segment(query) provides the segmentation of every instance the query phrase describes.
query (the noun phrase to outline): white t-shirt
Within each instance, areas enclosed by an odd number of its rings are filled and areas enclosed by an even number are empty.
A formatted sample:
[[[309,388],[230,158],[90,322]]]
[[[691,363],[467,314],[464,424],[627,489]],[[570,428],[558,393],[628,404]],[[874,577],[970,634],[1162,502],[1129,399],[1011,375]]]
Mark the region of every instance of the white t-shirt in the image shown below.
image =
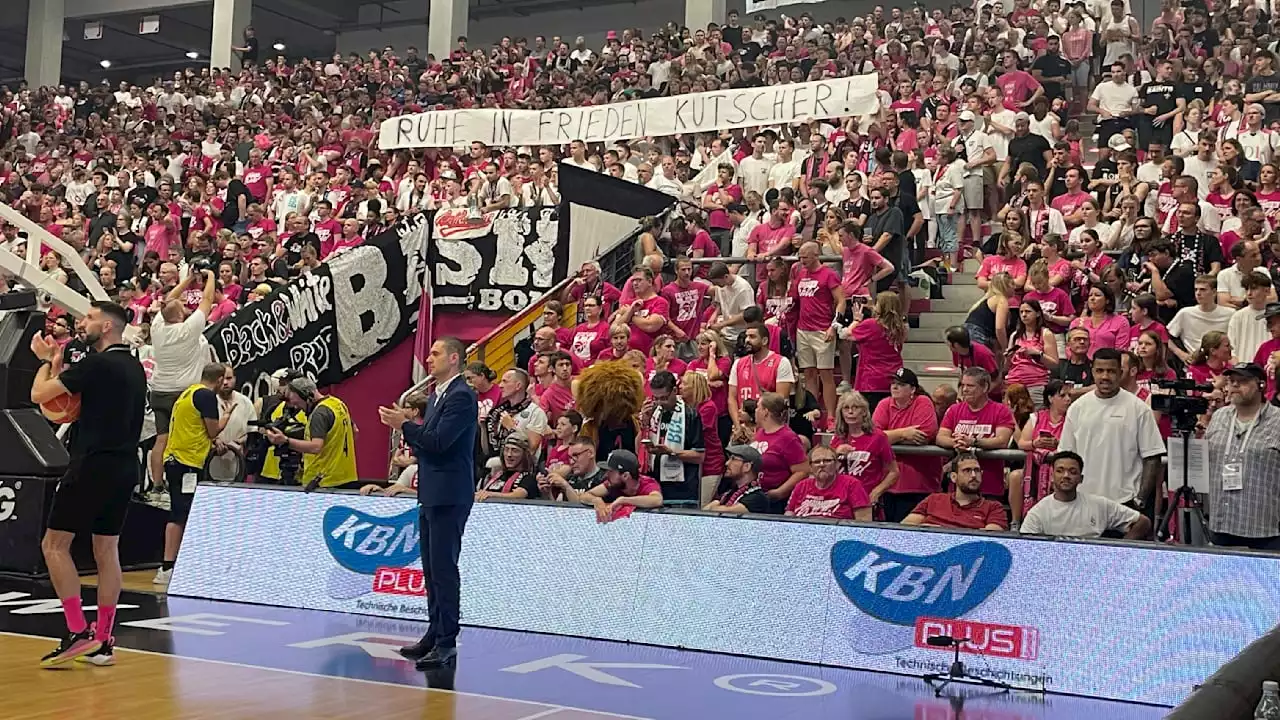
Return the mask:
[[[985,152],[989,148],[994,150],[994,146],[989,135],[980,130],[976,130],[968,136],[958,134],[952,146],[959,148],[963,146],[966,153],[967,163],[972,163],[981,159]],[[982,167],[964,168],[965,178],[983,175]]]
[[[768,170],[768,187],[780,189],[786,187],[792,187],[795,179],[800,175],[801,161],[794,154],[792,159],[786,162],[778,161]]]
[[[547,415],[537,402],[530,402],[527,407],[515,415],[516,430],[547,436],[550,431]]]
[[[1201,160],[1197,155],[1192,155],[1184,159],[1184,170],[1183,174],[1196,178],[1198,185],[1198,196],[1201,201],[1206,200],[1209,190],[1209,177],[1212,170],[1218,167],[1218,159]]]
[[[720,309],[721,320],[740,314],[747,308],[756,305],[755,296],[750,284],[743,277],[735,275],[732,284],[726,288],[715,285],[715,300]],[[745,325],[730,325],[725,327],[720,331],[723,337],[730,343],[736,343],[738,336],[745,330]]]
[[[1128,81],[1118,84],[1109,80],[1098,84],[1090,98],[1097,101],[1099,108],[1118,116],[1121,113],[1130,110],[1132,101],[1138,97],[1137,89]]]
[[[155,366],[150,385],[154,392],[180,392],[199,381],[204,367],[209,361],[208,345],[203,334],[207,321],[203,311],[196,309],[182,323],[168,325],[161,314],[157,314],[151,323],[152,347],[152,356]]]
[[[766,158],[757,159],[753,156],[748,156],[738,163],[736,180],[741,187],[743,194],[754,191],[758,193],[763,198],[769,187],[769,174],[775,162]]]
[[[1232,315],[1228,325],[1227,333],[1234,355],[1242,361],[1252,361],[1260,346],[1270,338],[1270,334],[1267,328],[1267,323],[1263,316],[1263,311],[1246,306],[1235,311]]]
[[[1107,498],[1086,493],[1078,493],[1074,501],[1064,502],[1051,495],[1040,500],[1028,513],[1020,527],[1020,533],[1079,538],[1098,538],[1106,530],[1125,531],[1140,517],[1140,512]]]
[[[1200,346],[1202,337],[1211,330],[1225,332],[1235,310],[1229,307],[1218,305],[1211,311],[1206,313],[1197,306],[1186,307],[1179,310],[1167,327],[1170,336],[1181,339],[1185,348],[1190,352],[1195,352]]]
[[[1165,446],[1153,413],[1146,403],[1123,389],[1111,398],[1099,398],[1095,390],[1077,399],[1068,410],[1058,450],[1072,450],[1086,459],[1081,490],[1123,503],[1136,497],[1140,488],[1144,458],[1156,457],[1165,453]]]
[[[1232,265],[1221,270],[1217,277],[1217,292],[1229,294],[1232,298],[1242,298],[1246,295],[1242,283],[1243,277],[1238,265]],[[1253,271],[1264,277],[1270,277],[1268,272],[1265,268],[1259,267]]]

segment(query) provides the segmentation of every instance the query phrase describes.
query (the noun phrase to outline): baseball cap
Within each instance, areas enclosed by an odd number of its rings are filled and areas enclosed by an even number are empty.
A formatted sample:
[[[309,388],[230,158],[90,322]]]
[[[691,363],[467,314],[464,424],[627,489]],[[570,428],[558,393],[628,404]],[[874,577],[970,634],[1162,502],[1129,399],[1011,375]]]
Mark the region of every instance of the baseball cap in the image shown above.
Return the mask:
[[[1266,382],[1266,374],[1264,369],[1256,363],[1247,362],[1238,363],[1224,371],[1224,375],[1229,376],[1234,375],[1251,377],[1261,382]]]
[[[1015,116],[1015,122],[1021,122],[1025,121],[1030,122],[1030,115],[1025,112],[1018,112]]]
[[[738,445],[731,445],[725,449],[725,453],[726,457],[736,457],[751,464],[754,468],[759,468],[762,460],[760,452],[754,446],[743,444]]]
[[[1268,303],[1265,307],[1263,314],[1263,318],[1271,318],[1280,315],[1280,302],[1275,303]]]
[[[973,112],[968,110],[963,110],[965,111],[961,111],[958,117],[959,121],[975,121],[975,116]]]
[[[1130,149],[1132,146],[1128,143],[1123,135],[1118,134],[1112,136],[1108,141],[1108,147],[1114,151],[1122,151]]]
[[[610,470],[629,474],[633,477],[639,477],[639,462],[637,456],[633,453],[627,450],[618,449],[611,452],[605,462],[596,463],[599,469],[608,471]]]
[[[917,375],[910,368],[902,367],[897,370],[892,377],[893,382],[904,384],[911,385],[919,389],[920,385]]]

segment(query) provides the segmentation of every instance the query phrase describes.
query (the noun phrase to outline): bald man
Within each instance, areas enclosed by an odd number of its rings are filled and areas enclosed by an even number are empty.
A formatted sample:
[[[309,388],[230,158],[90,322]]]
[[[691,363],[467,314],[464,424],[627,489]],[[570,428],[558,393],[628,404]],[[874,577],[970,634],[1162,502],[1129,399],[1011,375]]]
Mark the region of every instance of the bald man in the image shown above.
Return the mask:
[[[838,323],[837,318],[844,314],[846,299],[840,277],[820,261],[820,245],[811,241],[803,244],[799,251],[799,262],[793,269],[789,293],[798,312],[796,347],[797,363],[804,373],[806,389],[816,398],[820,398],[821,406],[825,408],[825,423],[833,426],[836,406],[836,387],[834,379],[834,368]]]

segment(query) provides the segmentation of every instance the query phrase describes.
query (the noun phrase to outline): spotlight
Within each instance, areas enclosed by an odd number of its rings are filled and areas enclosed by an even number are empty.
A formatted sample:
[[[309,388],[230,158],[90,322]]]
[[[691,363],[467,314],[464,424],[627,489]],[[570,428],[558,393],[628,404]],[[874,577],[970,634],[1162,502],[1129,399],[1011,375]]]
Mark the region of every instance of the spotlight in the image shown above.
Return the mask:
[[[188,59],[194,60],[198,59],[199,55],[197,51],[192,50],[185,54]]]
[[[112,65],[111,61],[107,59],[104,59],[99,62],[99,65],[104,69],[109,69]]]
[[[283,52],[286,48],[286,45],[282,42],[277,41],[272,47],[275,50],[279,52]]]

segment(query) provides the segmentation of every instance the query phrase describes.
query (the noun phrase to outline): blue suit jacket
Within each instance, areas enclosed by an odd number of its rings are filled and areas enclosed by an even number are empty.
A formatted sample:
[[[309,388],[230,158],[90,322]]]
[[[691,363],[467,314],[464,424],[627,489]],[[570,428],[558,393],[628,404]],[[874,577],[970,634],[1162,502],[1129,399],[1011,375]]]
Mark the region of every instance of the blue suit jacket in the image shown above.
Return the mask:
[[[478,402],[475,391],[459,376],[451,381],[443,396],[436,400],[434,390],[428,397],[428,405],[424,420],[421,424],[405,423],[401,429],[406,444],[413,450],[418,462],[418,496],[420,504],[427,506],[461,505],[473,503],[475,488],[475,447],[478,424]]]

